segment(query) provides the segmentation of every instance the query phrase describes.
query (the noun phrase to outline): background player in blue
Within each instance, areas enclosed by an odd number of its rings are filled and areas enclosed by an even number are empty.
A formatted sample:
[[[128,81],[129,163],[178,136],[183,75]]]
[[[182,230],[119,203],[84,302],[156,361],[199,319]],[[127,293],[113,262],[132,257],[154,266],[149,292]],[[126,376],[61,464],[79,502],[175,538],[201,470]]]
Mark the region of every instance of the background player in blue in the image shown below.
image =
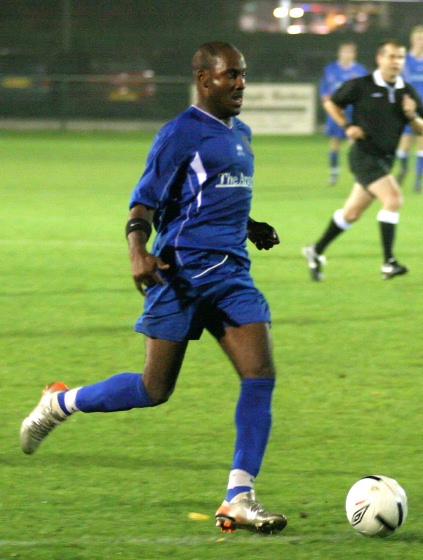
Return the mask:
[[[357,49],[355,43],[351,42],[344,42],[339,45],[337,56],[337,60],[328,64],[324,69],[319,88],[320,97],[323,104],[345,81],[366,75],[368,72],[364,66],[356,62]],[[339,175],[339,156],[341,141],[347,138],[344,131],[331,116],[327,115],[326,120],[326,134],[329,138],[329,185],[333,185],[337,182]],[[351,108],[347,108],[347,113],[350,117]]]
[[[404,67],[404,79],[414,87],[423,100],[423,26],[417,26],[412,29],[410,36],[410,50],[407,54]],[[397,177],[398,183],[402,184],[408,171],[410,153],[413,137],[413,129],[407,124],[401,137],[397,152],[400,168]],[[414,188],[415,192],[421,193],[422,188],[423,166],[423,137],[418,135],[416,140],[417,146]]]
[[[143,373],[122,373],[95,384],[70,390],[62,383],[57,382],[48,387],[42,399],[21,425],[21,445],[24,452],[31,454],[54,427],[78,410],[85,412],[109,412],[155,406],[166,402],[174,390],[189,340],[198,339],[205,328],[211,332],[236,369],[242,382],[235,415],[236,435],[235,451],[225,499],[216,512],[216,525],[229,532],[239,528],[261,533],[277,533],[286,526],[284,515],[267,512],[255,498],[253,487],[261,466],[271,427],[271,402],[275,379],[269,329],[270,315],[266,300],[254,285],[249,272],[250,263],[246,248],[247,235],[259,249],[269,249],[279,242],[276,231],[267,224],[251,220],[249,216],[252,193],[253,165],[250,128],[236,118],[242,107],[246,68],[244,56],[228,43],[212,42],[203,45],[195,54],[192,62],[198,97],[197,103],[165,126],[156,137],[148,157],[146,169],[131,195],[129,220],[126,226],[133,278],[138,289],[146,296],[144,312],[136,325],[136,330],[146,335],[146,359]],[[153,223],[157,232],[151,253],[146,247]]]

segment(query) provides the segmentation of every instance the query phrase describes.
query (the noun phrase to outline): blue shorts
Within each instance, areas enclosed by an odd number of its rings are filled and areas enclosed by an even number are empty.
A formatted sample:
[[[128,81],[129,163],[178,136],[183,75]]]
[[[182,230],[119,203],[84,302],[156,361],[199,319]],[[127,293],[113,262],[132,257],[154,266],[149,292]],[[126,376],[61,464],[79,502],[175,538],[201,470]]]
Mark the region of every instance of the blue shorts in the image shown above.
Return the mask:
[[[327,117],[326,124],[326,136],[331,137],[335,137],[339,139],[345,139],[346,137],[344,129],[337,124],[331,117]]]
[[[215,282],[210,282],[195,287],[181,275],[176,275],[163,286],[158,284],[147,288],[144,311],[136,323],[135,330],[150,337],[178,342],[186,340],[198,340],[205,329],[218,339],[223,335],[225,327],[257,322],[270,322],[270,311],[267,303],[262,293],[256,288],[247,269],[232,262],[228,276]]]

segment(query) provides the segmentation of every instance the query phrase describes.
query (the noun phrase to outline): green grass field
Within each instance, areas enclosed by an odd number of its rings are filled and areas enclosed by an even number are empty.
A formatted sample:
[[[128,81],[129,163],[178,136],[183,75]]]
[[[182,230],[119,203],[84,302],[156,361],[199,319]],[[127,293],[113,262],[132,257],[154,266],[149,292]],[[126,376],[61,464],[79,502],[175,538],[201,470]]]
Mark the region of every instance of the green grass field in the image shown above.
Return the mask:
[[[1,288],[0,293],[1,344],[0,393],[1,434],[0,443],[0,557],[33,560],[177,559],[188,560],[239,558],[248,560],[421,559],[423,539],[423,514],[421,401],[423,276],[422,253],[423,200],[408,187],[397,239],[397,257],[411,269],[409,275],[388,281],[380,279],[381,254],[376,216],[379,206],[377,201],[354,227],[329,248],[325,283],[312,283],[300,253],[301,246],[315,240],[350,189],[351,179],[343,158],[343,174],[337,187],[327,187],[325,138],[256,137],[256,190],[252,216],[276,225],[282,244],[270,252],[259,252],[250,246],[254,278],[269,300],[273,315],[274,350],[279,374],[274,400],[274,424],[266,458],[256,485],[257,495],[267,508],[286,513],[289,527],[278,536],[263,537],[241,532],[225,536],[214,527],[213,516],[225,493],[234,440],[233,416],[239,382],[214,340],[207,334],[189,347],[177,390],[167,405],[153,409],[113,414],[77,414],[51,435],[33,457],[22,454],[18,438],[20,423],[38,399],[43,385],[58,379],[75,388],[123,371],[142,371],[144,339],[131,330],[144,302],[131,283],[124,231],[129,193],[142,171],[151,136],[136,134],[2,132],[0,139],[1,166],[0,247]],[[383,474],[397,479],[408,492],[410,516],[399,532],[388,539],[366,539],[355,533],[346,520],[343,506],[349,486],[366,474]],[[190,513],[200,513],[208,519],[192,519]]]

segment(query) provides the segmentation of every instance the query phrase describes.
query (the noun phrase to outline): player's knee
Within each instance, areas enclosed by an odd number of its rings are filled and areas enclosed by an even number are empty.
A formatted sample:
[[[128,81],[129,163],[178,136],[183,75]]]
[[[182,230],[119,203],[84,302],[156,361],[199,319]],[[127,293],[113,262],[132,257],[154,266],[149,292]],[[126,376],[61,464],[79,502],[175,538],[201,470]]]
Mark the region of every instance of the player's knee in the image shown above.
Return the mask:
[[[403,202],[399,201],[395,204],[393,204],[389,207],[389,211],[398,213],[400,211],[402,203]]]
[[[377,197],[381,200],[383,209],[392,212],[398,212],[402,205],[403,201],[403,197],[401,189],[395,185],[391,185],[391,188],[385,190],[382,196]]]
[[[169,397],[168,397],[157,400],[152,400],[152,404],[151,407],[156,407],[160,405],[165,404],[169,399]]]
[[[174,391],[174,388],[171,389],[166,391],[154,391],[154,393],[149,395],[152,402],[152,407],[155,407],[164,404],[169,400],[172,395]]]
[[[398,212],[400,209],[403,203],[403,198],[401,194],[402,193],[395,193],[395,195],[391,198],[389,211]]]
[[[271,363],[264,363],[254,367],[250,367],[245,371],[241,373],[241,378],[275,378],[276,376],[275,366]]]
[[[389,199],[385,200],[383,205],[383,209],[389,212],[398,212],[400,209],[403,201],[401,196],[397,196],[399,197],[390,197]]]

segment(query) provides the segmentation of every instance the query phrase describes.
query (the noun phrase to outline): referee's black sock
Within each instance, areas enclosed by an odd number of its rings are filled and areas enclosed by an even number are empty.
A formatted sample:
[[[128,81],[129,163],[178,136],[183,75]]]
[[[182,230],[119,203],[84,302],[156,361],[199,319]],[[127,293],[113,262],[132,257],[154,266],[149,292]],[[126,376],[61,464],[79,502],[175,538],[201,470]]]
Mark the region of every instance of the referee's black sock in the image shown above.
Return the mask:
[[[400,213],[383,209],[378,212],[377,219],[380,224],[381,239],[382,243],[385,261],[386,262],[393,258],[393,248],[395,236],[396,226],[399,221],[399,214]]]
[[[334,215],[325,231],[322,236],[315,245],[315,250],[317,254],[322,254],[327,246],[337,237],[343,232],[348,229],[352,224],[346,221],[343,215],[343,210],[337,210]]]
[[[385,261],[386,262],[393,258],[393,250],[392,252],[395,236],[396,224],[389,223],[380,221],[380,227],[381,237],[384,255]]]

